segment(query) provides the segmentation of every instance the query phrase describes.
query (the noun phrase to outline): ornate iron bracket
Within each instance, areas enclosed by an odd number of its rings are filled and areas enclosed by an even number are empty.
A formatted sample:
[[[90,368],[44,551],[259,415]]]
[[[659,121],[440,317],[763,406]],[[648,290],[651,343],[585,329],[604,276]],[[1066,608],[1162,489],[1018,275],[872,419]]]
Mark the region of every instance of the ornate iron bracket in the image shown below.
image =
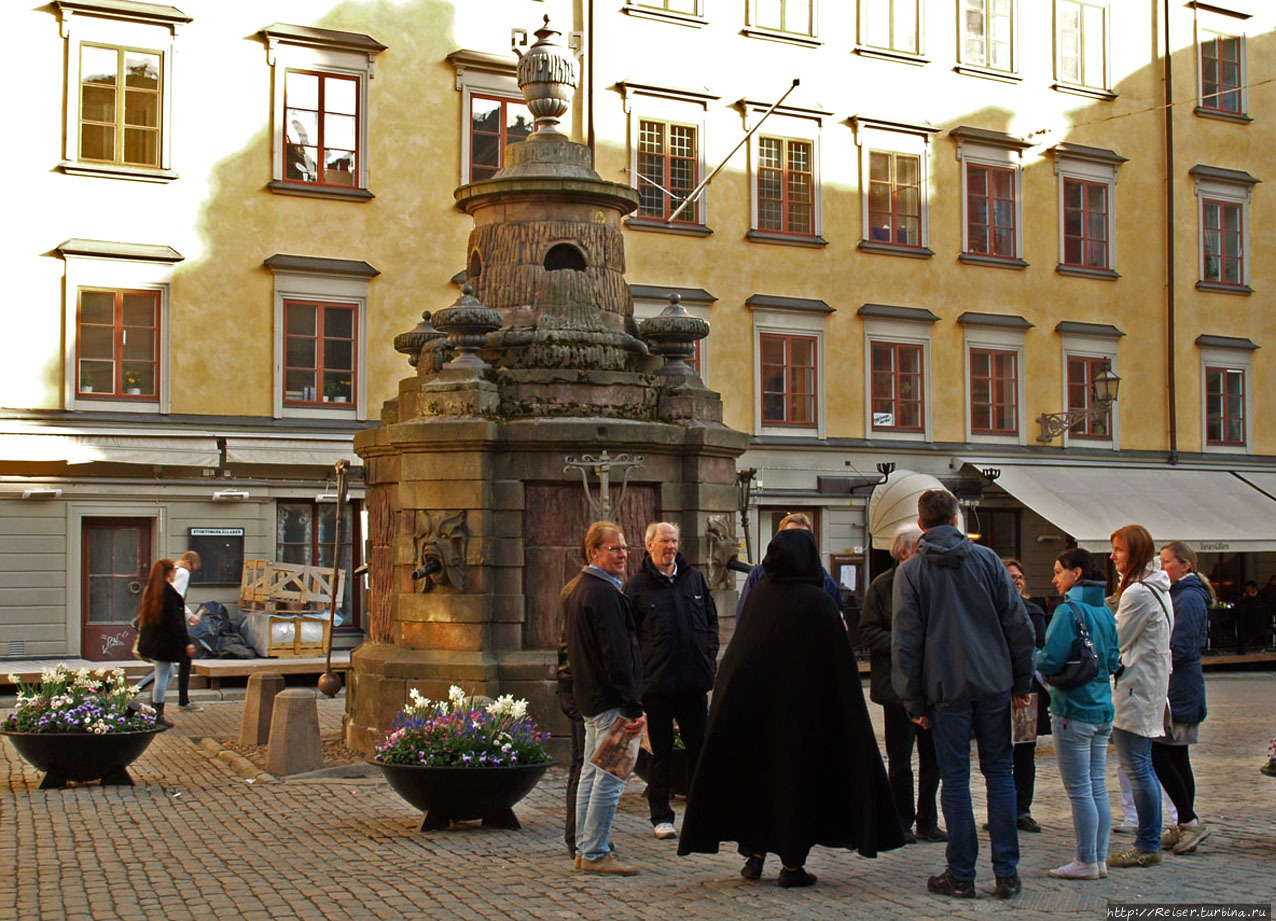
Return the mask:
[[[1110,410],[1113,401],[1097,401],[1089,407],[1057,413],[1043,413],[1036,420],[1041,427],[1041,431],[1036,440],[1040,443],[1047,444],[1080,422],[1105,416]]]
[[[600,456],[582,455],[579,460],[570,455],[565,457],[564,473],[577,469],[580,473],[588,505],[600,519],[610,519],[612,506],[610,500],[610,475],[613,468],[623,469],[624,474],[622,482],[620,496],[616,503],[617,509],[623,503],[627,489],[628,480],[632,471],[643,464],[643,456],[639,455],[632,458],[627,454],[620,454],[612,458],[605,449]],[[596,500],[591,493],[588,476],[591,471],[597,475],[600,481],[599,498]]]

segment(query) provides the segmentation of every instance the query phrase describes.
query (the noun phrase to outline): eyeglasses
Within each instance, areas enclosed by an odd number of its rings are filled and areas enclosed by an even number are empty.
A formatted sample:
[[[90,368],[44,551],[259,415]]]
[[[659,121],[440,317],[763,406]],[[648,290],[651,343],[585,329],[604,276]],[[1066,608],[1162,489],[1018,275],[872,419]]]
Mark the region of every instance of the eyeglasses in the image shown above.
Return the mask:
[[[616,545],[608,546],[604,545],[599,548],[612,553],[626,553],[630,550],[627,545]]]

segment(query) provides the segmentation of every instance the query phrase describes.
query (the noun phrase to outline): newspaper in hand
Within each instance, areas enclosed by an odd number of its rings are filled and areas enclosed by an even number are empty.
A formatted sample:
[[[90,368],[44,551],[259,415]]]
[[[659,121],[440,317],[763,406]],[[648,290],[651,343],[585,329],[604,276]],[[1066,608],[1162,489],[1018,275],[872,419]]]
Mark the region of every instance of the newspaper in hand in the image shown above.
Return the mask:
[[[1012,738],[1014,744],[1018,744],[1036,741],[1037,735],[1038,708],[1040,704],[1039,694],[1034,692],[1029,695],[1030,701],[1028,707],[1020,708],[1012,706]]]
[[[620,780],[625,781],[634,771],[642,738],[642,733],[628,733],[625,728],[630,719],[622,715],[617,717],[605,734],[590,762]]]

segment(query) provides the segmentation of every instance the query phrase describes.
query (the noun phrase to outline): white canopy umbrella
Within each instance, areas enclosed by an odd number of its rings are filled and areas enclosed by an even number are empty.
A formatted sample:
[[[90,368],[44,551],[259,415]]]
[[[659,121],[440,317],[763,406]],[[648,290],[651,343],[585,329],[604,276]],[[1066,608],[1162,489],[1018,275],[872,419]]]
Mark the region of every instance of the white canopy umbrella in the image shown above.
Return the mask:
[[[908,525],[916,524],[918,517],[918,498],[928,490],[945,488],[942,482],[932,475],[905,470],[897,470],[890,474],[887,480],[874,488],[869,500],[869,528],[873,548],[880,550],[889,550],[898,531]],[[958,517],[958,528],[964,528],[964,519],[959,508]]]

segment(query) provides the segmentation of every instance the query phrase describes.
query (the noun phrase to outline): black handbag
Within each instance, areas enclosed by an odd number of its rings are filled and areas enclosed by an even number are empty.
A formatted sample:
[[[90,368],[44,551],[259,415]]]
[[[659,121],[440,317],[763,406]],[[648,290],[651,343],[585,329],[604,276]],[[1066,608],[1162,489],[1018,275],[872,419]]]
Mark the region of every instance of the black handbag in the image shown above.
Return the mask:
[[[1062,690],[1070,690],[1082,686],[1095,678],[1099,671],[1099,660],[1087,627],[1078,608],[1070,604],[1075,614],[1078,635],[1074,641],[1070,656],[1060,671],[1051,675],[1043,675],[1044,679],[1051,687]]]

